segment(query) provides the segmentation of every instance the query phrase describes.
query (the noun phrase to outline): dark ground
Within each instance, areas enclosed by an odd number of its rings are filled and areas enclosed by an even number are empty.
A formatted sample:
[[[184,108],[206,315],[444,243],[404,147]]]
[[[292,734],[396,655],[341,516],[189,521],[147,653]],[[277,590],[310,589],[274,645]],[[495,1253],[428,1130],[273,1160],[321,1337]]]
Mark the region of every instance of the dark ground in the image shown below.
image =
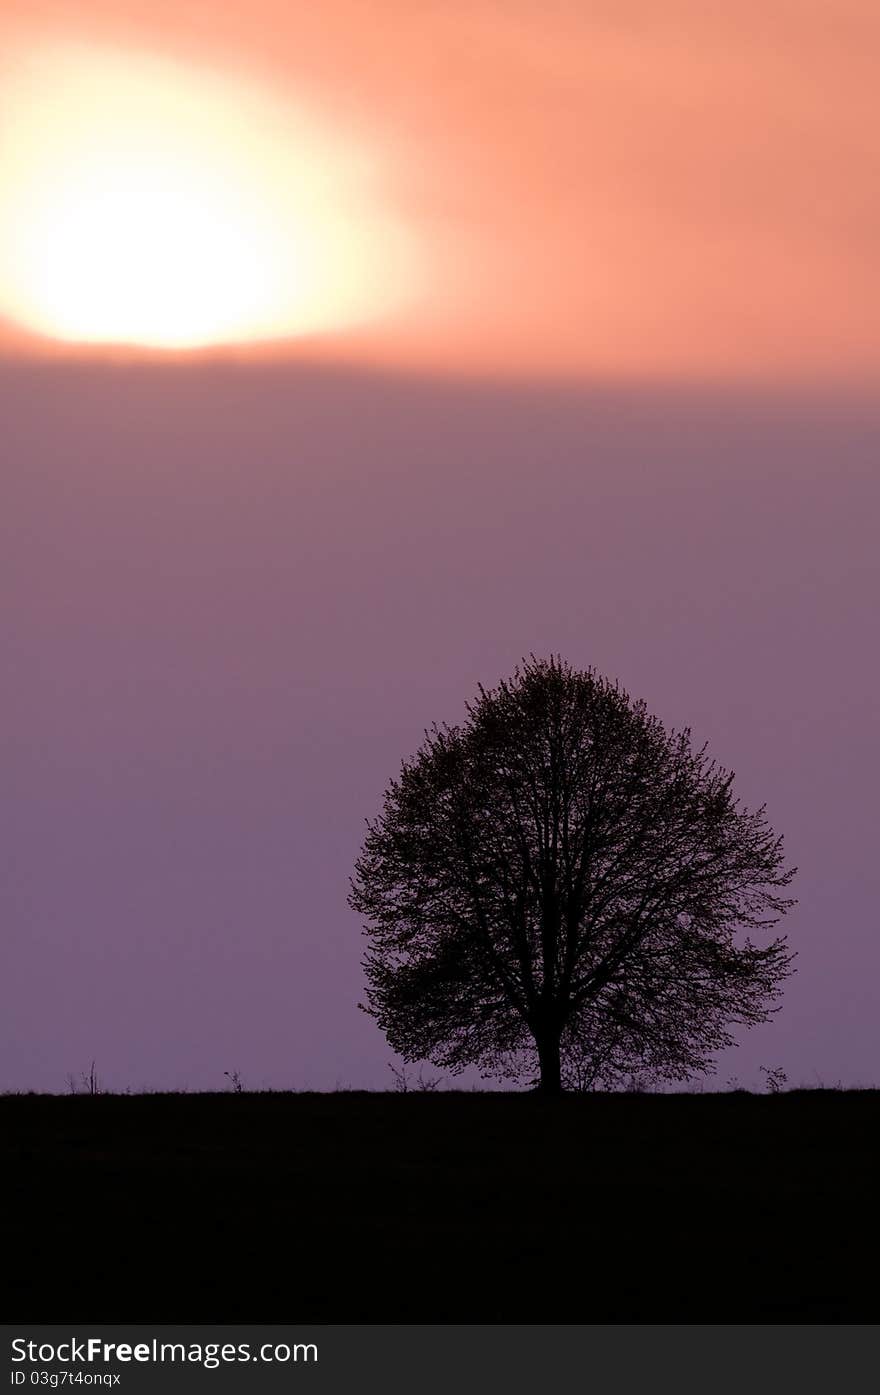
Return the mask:
[[[274,1322],[322,1321],[655,1322],[878,1322],[879,1318],[880,1092],[803,1091],[770,1096],[719,1094],[587,1096],[546,1102],[532,1095],[455,1093],[78,1096],[10,1096],[0,1099],[4,1253],[0,1307],[5,1321]]]

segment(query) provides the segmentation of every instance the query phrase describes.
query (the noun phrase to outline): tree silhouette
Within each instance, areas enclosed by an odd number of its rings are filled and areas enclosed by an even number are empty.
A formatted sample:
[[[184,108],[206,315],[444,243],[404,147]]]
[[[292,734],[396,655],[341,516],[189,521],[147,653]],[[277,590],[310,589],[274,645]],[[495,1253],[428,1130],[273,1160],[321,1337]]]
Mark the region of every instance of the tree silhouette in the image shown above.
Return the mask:
[[[767,1021],[793,959],[783,936],[757,946],[748,935],[773,926],[793,903],[782,894],[794,874],[761,808],[749,811],[732,795],[732,775],[691,745],[689,730],[669,731],[637,701],[593,671],[576,672],[564,660],[532,658],[492,691],[481,688],[463,726],[433,726],[417,754],[391,783],[356,864],[349,904],[366,919],[367,1010],[404,1060],[428,1060],[453,1072],[475,1064],[485,1073],[517,1078],[539,1069],[541,1090],[555,1095],[570,1081],[610,1086],[634,1070],[673,1081],[712,1067],[713,1053],[732,1043],[731,1027]]]

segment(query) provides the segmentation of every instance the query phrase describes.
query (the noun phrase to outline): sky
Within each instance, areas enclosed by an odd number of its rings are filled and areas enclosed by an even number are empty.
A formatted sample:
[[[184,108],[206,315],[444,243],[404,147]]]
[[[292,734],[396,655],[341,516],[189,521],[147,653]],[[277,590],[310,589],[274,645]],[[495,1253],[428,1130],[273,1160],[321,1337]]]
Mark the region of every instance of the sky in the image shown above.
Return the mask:
[[[231,124],[265,133],[258,102],[283,98],[318,132],[284,152],[288,171],[322,162],[327,133],[371,164],[371,206],[410,237],[406,251],[394,244],[382,277],[395,302],[384,319],[322,349],[432,370],[566,375],[875,381],[880,353],[880,284],[875,274],[880,188],[874,145],[880,12],[871,0],[744,0],[734,6],[697,0],[444,0],[326,0],[319,6],[262,0],[1,0],[7,140],[0,147],[0,186],[16,151],[26,152],[36,111],[67,133],[85,85],[98,93],[117,71],[116,93],[109,93],[104,130],[120,123],[120,96],[150,60],[181,64],[183,89],[216,79],[244,85],[227,102]],[[94,50],[72,95],[53,74],[10,108],[26,57],[66,42]],[[229,124],[215,123],[214,140],[229,150]],[[353,197],[348,171],[338,197]]]
[[[779,1016],[721,1059],[717,1080],[761,1087],[761,1066],[784,1068],[793,1084],[880,1082],[875,614],[878,577],[878,178],[869,149],[878,116],[872,67],[880,20],[870,4],[487,4],[128,3],[0,2],[0,487],[0,653],[4,654],[0,842],[0,1088],[58,1089],[92,1064],[112,1088],[223,1088],[232,1069],[251,1087],[390,1086],[388,1046],[357,1004],[362,994],[360,924],[346,906],[347,876],[384,787],[432,721],[459,720],[478,683],[493,685],[524,655],[555,652],[618,679],[671,726],[691,725],[786,839],[800,902],[785,923],[799,958]],[[160,258],[168,305],[136,238],[111,268],[105,249],[119,244],[118,205],[84,200],[70,132],[108,130],[124,163],[131,132],[159,129],[155,92],[192,168],[205,169],[203,217],[232,236],[240,209],[265,209],[273,322],[222,271],[236,248],[182,218]],[[288,239],[312,268],[304,293],[286,261]],[[38,226],[66,234],[31,258]],[[100,102],[116,93],[118,120],[100,125]],[[131,145],[133,171],[158,148]],[[149,183],[122,212],[148,207]]]

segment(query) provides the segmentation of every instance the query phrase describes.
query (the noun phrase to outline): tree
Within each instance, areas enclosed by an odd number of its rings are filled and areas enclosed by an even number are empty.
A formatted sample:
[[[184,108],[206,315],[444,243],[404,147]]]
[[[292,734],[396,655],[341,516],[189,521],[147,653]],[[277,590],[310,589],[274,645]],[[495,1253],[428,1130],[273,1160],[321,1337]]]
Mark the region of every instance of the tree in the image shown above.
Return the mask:
[[[676,1081],[712,1068],[713,1054],[733,1042],[732,1027],[768,1021],[793,960],[784,938],[765,935],[793,903],[782,894],[794,876],[763,811],[744,808],[732,793],[733,775],[691,745],[690,730],[667,731],[643,704],[593,671],[574,671],[564,660],[531,658],[494,690],[480,689],[462,726],[434,726],[385,793],[383,811],[368,829],[352,882],[350,905],[365,918],[367,1002],[364,1006],[404,1060],[428,1060],[455,1073],[469,1065],[513,1079],[538,1068],[542,1091],[558,1094],[567,1082],[611,1086],[634,1071]]]

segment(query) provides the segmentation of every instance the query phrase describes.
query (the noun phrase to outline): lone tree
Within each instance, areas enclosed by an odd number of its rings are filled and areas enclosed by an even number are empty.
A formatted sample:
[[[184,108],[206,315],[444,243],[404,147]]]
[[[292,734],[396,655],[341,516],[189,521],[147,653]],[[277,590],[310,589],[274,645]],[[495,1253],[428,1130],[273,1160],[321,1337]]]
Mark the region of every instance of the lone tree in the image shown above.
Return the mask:
[[[435,726],[386,791],[383,812],[369,827],[352,883],[350,905],[366,919],[367,1010],[404,1060],[429,1060],[456,1073],[468,1065],[512,1079],[539,1068],[541,1090],[556,1095],[568,1084],[611,1086],[635,1071],[675,1081],[712,1067],[713,1053],[732,1043],[731,1027],[766,1022],[792,965],[785,938],[762,935],[793,903],[782,894],[794,875],[761,809],[746,810],[732,794],[733,775],[691,746],[689,730],[669,731],[637,701],[593,671],[577,672],[561,659],[531,659],[494,690],[481,689],[462,726]]]

